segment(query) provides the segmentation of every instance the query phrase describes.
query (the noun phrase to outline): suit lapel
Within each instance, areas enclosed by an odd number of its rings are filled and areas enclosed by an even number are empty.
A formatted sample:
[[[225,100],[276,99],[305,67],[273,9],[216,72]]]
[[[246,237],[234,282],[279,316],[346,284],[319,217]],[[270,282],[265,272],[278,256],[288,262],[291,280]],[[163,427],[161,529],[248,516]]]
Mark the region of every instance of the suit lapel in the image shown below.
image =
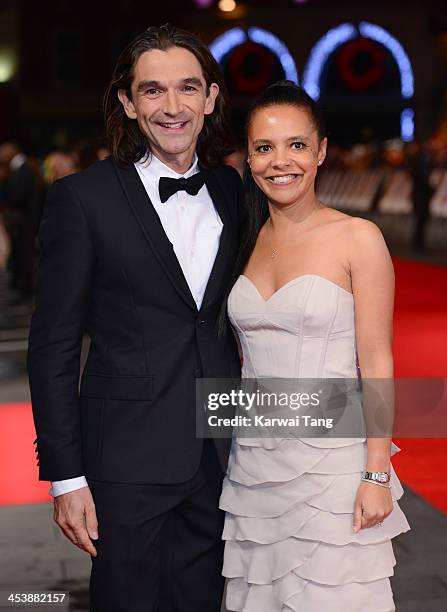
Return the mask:
[[[171,243],[166,235],[158,215],[152,204],[133,164],[121,165],[113,164],[130,206],[155,256],[159,261],[180,297],[192,308],[197,311],[197,306],[188,285]]]
[[[216,176],[216,170],[211,169],[207,172],[205,183],[211,198],[221,219],[223,226],[220,238],[218,251],[214,263],[206,288],[203,299],[201,309],[206,308],[213,300],[217,296],[222,285],[228,261],[228,248],[230,241],[230,229],[231,225],[225,195]]]

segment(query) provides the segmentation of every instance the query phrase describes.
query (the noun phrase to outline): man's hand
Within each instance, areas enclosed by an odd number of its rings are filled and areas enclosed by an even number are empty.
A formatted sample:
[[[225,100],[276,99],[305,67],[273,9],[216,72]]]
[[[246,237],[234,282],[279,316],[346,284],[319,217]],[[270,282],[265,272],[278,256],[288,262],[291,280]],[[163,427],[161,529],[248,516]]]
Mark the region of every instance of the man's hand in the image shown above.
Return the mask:
[[[54,519],[68,539],[74,544],[96,558],[97,554],[96,548],[93,545],[91,539],[96,540],[98,537],[98,526],[94,502],[89,487],[82,487],[82,488],[60,495],[54,498]]]

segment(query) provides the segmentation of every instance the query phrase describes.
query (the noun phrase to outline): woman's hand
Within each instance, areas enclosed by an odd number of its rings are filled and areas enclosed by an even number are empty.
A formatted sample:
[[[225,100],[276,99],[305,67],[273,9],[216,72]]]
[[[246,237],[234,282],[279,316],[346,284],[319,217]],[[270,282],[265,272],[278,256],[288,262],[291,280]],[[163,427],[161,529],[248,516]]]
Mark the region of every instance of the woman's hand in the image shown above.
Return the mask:
[[[360,529],[372,527],[383,521],[391,513],[393,506],[391,492],[389,488],[376,485],[373,483],[361,482],[358,489],[355,502],[354,513],[354,518],[353,529],[354,533],[358,533]]]

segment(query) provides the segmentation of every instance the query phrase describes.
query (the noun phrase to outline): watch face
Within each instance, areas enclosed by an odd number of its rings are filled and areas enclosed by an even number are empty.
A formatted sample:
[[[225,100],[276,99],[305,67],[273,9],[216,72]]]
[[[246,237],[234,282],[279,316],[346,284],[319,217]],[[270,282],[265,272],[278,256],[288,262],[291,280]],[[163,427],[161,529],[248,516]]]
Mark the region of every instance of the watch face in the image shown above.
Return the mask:
[[[387,475],[385,474],[379,474],[379,481],[383,483],[385,483],[387,480]]]

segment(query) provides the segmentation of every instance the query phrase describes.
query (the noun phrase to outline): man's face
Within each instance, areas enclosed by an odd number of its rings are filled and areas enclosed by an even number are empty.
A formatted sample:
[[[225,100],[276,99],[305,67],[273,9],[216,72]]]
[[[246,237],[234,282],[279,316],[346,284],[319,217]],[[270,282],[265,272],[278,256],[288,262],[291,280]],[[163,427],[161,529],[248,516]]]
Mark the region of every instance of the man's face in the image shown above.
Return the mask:
[[[197,140],[204,123],[204,116],[213,112],[215,101],[219,91],[218,85],[214,83],[207,89],[200,63],[190,51],[180,47],[171,47],[167,51],[153,50],[145,52],[137,60],[134,70],[134,77],[131,87],[132,100],[129,100],[124,90],[119,90],[118,94],[128,117],[137,121],[141,131],[147,138],[151,150],[162,162],[174,164],[191,159],[196,147]]]

